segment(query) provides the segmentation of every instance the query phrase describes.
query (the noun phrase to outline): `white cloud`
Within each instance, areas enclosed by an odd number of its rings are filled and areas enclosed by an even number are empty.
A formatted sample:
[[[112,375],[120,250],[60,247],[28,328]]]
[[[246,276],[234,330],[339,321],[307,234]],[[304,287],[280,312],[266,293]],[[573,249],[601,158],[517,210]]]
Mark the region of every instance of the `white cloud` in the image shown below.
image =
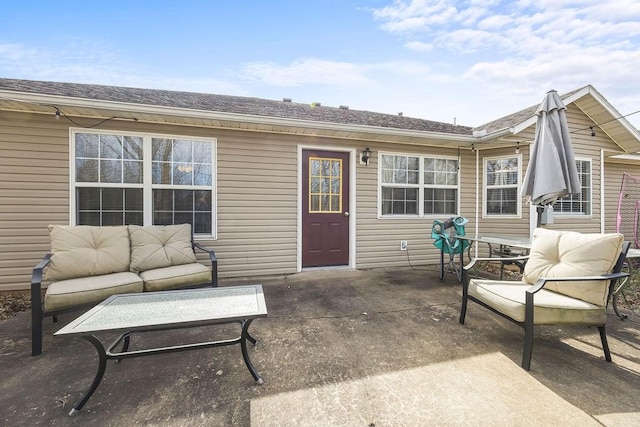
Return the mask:
[[[407,49],[420,52],[425,52],[433,50],[434,47],[432,43],[419,42],[417,41],[411,41],[413,42],[408,42],[404,45]]]
[[[478,28],[482,30],[498,30],[503,27],[509,24],[514,19],[506,15],[494,15],[486,17],[478,22]]]
[[[354,64],[344,62],[330,61],[311,58],[296,61],[289,65],[282,65],[264,62],[247,64],[244,68],[243,73],[245,77],[261,81],[267,84],[283,87],[300,86],[307,84],[327,84],[335,86],[365,85],[371,83],[365,73],[367,66],[361,67]]]
[[[374,10],[374,17],[380,20],[386,21],[383,25],[384,30],[394,32],[404,32],[414,30],[418,30],[422,31],[427,29],[431,26],[442,25],[455,18],[458,12],[454,2],[450,0],[414,0],[410,1],[398,0],[394,0],[394,5]]]
[[[459,85],[467,85],[478,93],[490,93],[517,109],[529,106],[523,99],[534,99],[537,93],[541,98],[546,91],[553,88],[563,93],[591,83],[606,96],[625,100],[619,110],[640,110],[640,80],[636,75],[640,65],[640,3],[636,0],[620,0],[605,2],[598,0],[565,0],[475,1],[465,2],[445,1],[407,1],[397,1],[375,14],[383,30],[397,32],[397,28],[403,28],[403,36],[411,39],[404,47],[413,51],[423,44],[431,47],[424,54],[433,57],[431,76],[446,72],[457,77]],[[416,24],[421,20],[423,25],[402,25],[408,21]],[[454,15],[448,13],[451,8],[457,9]]]

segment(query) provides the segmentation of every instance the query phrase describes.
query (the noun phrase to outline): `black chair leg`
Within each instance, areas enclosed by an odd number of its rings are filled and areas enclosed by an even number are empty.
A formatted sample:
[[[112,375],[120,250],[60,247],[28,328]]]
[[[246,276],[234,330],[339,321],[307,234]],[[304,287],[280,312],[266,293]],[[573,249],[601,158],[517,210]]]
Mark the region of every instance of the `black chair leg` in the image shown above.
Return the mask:
[[[42,305],[41,288],[39,284],[32,284],[31,291],[31,314],[32,344],[32,356],[36,356],[42,354],[42,336],[43,334],[42,329],[43,317]]]
[[[531,360],[532,356],[533,338],[533,322],[525,322],[525,339],[523,355],[522,362],[522,368],[528,371],[530,370]]]
[[[612,361],[611,356],[610,350],[608,344],[606,336],[605,326],[600,326],[602,327],[598,327],[605,356],[606,361],[610,362]]]
[[[37,309],[33,310],[32,308],[32,356],[36,356],[42,354],[42,337],[43,333],[42,328],[43,317],[41,313]]]
[[[463,295],[461,307],[459,322],[460,324],[464,324],[466,316],[467,304],[468,300],[466,296],[467,295]]]

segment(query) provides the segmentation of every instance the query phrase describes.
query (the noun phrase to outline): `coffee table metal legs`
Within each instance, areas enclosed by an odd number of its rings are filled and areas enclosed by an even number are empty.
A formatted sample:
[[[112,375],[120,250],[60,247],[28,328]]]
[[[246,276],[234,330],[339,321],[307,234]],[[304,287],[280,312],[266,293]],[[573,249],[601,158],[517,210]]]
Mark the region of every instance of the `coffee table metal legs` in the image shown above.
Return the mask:
[[[107,360],[114,359],[119,362],[123,359],[147,355],[160,354],[204,348],[224,346],[236,344],[240,344],[243,358],[247,368],[258,385],[262,385],[264,382],[250,360],[247,348],[247,340],[255,345],[257,341],[249,334],[248,330],[253,320],[253,319],[241,321],[242,331],[240,336],[234,339],[180,345],[168,347],[129,351],[130,337],[133,332],[124,332],[106,351],[102,342],[92,335],[83,336],[83,338],[92,343],[98,352],[99,360],[98,370],[91,385],[81,400],[74,406],[68,415],[73,415],[82,409],[85,404],[91,397],[98,387],[105,373]],[[120,352],[112,352],[121,342],[123,347]]]
[[[263,380],[259,375],[252,363],[249,357],[246,343],[247,339],[255,345],[256,342],[254,338],[248,333],[248,329],[253,320],[251,319],[243,322],[242,333],[240,340],[240,342],[243,358],[247,367],[254,379],[259,385],[263,385]]]
[[[106,369],[107,355],[104,347],[100,341],[93,335],[83,336],[83,338],[92,343],[98,352],[99,360],[99,364],[97,372],[91,385],[81,400],[73,407],[69,413],[70,416],[74,415],[76,412],[80,411],[96,390],[102,379]]]

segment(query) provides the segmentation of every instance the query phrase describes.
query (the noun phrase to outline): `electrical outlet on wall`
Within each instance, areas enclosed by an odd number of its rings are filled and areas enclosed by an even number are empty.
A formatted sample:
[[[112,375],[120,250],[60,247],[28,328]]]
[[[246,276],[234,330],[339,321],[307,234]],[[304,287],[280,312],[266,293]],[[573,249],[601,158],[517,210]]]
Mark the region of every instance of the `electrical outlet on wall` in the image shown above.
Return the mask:
[[[400,250],[405,251],[407,250],[408,245],[407,241],[404,241],[404,240],[400,242]]]

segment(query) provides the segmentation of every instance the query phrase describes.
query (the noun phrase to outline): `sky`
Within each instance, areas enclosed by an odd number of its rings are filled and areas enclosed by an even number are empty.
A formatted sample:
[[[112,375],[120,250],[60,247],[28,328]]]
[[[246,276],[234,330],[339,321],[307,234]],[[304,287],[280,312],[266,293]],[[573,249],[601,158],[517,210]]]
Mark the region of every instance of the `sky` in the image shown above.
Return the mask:
[[[90,1],[63,0],[51,1],[20,0],[3,2],[0,17],[0,77],[149,88],[244,96],[308,103],[395,114],[475,127],[541,102],[546,92],[554,88],[561,94],[591,84],[637,128],[640,124],[640,99],[640,2],[636,0],[466,0],[259,0],[161,1],[130,0]]]

